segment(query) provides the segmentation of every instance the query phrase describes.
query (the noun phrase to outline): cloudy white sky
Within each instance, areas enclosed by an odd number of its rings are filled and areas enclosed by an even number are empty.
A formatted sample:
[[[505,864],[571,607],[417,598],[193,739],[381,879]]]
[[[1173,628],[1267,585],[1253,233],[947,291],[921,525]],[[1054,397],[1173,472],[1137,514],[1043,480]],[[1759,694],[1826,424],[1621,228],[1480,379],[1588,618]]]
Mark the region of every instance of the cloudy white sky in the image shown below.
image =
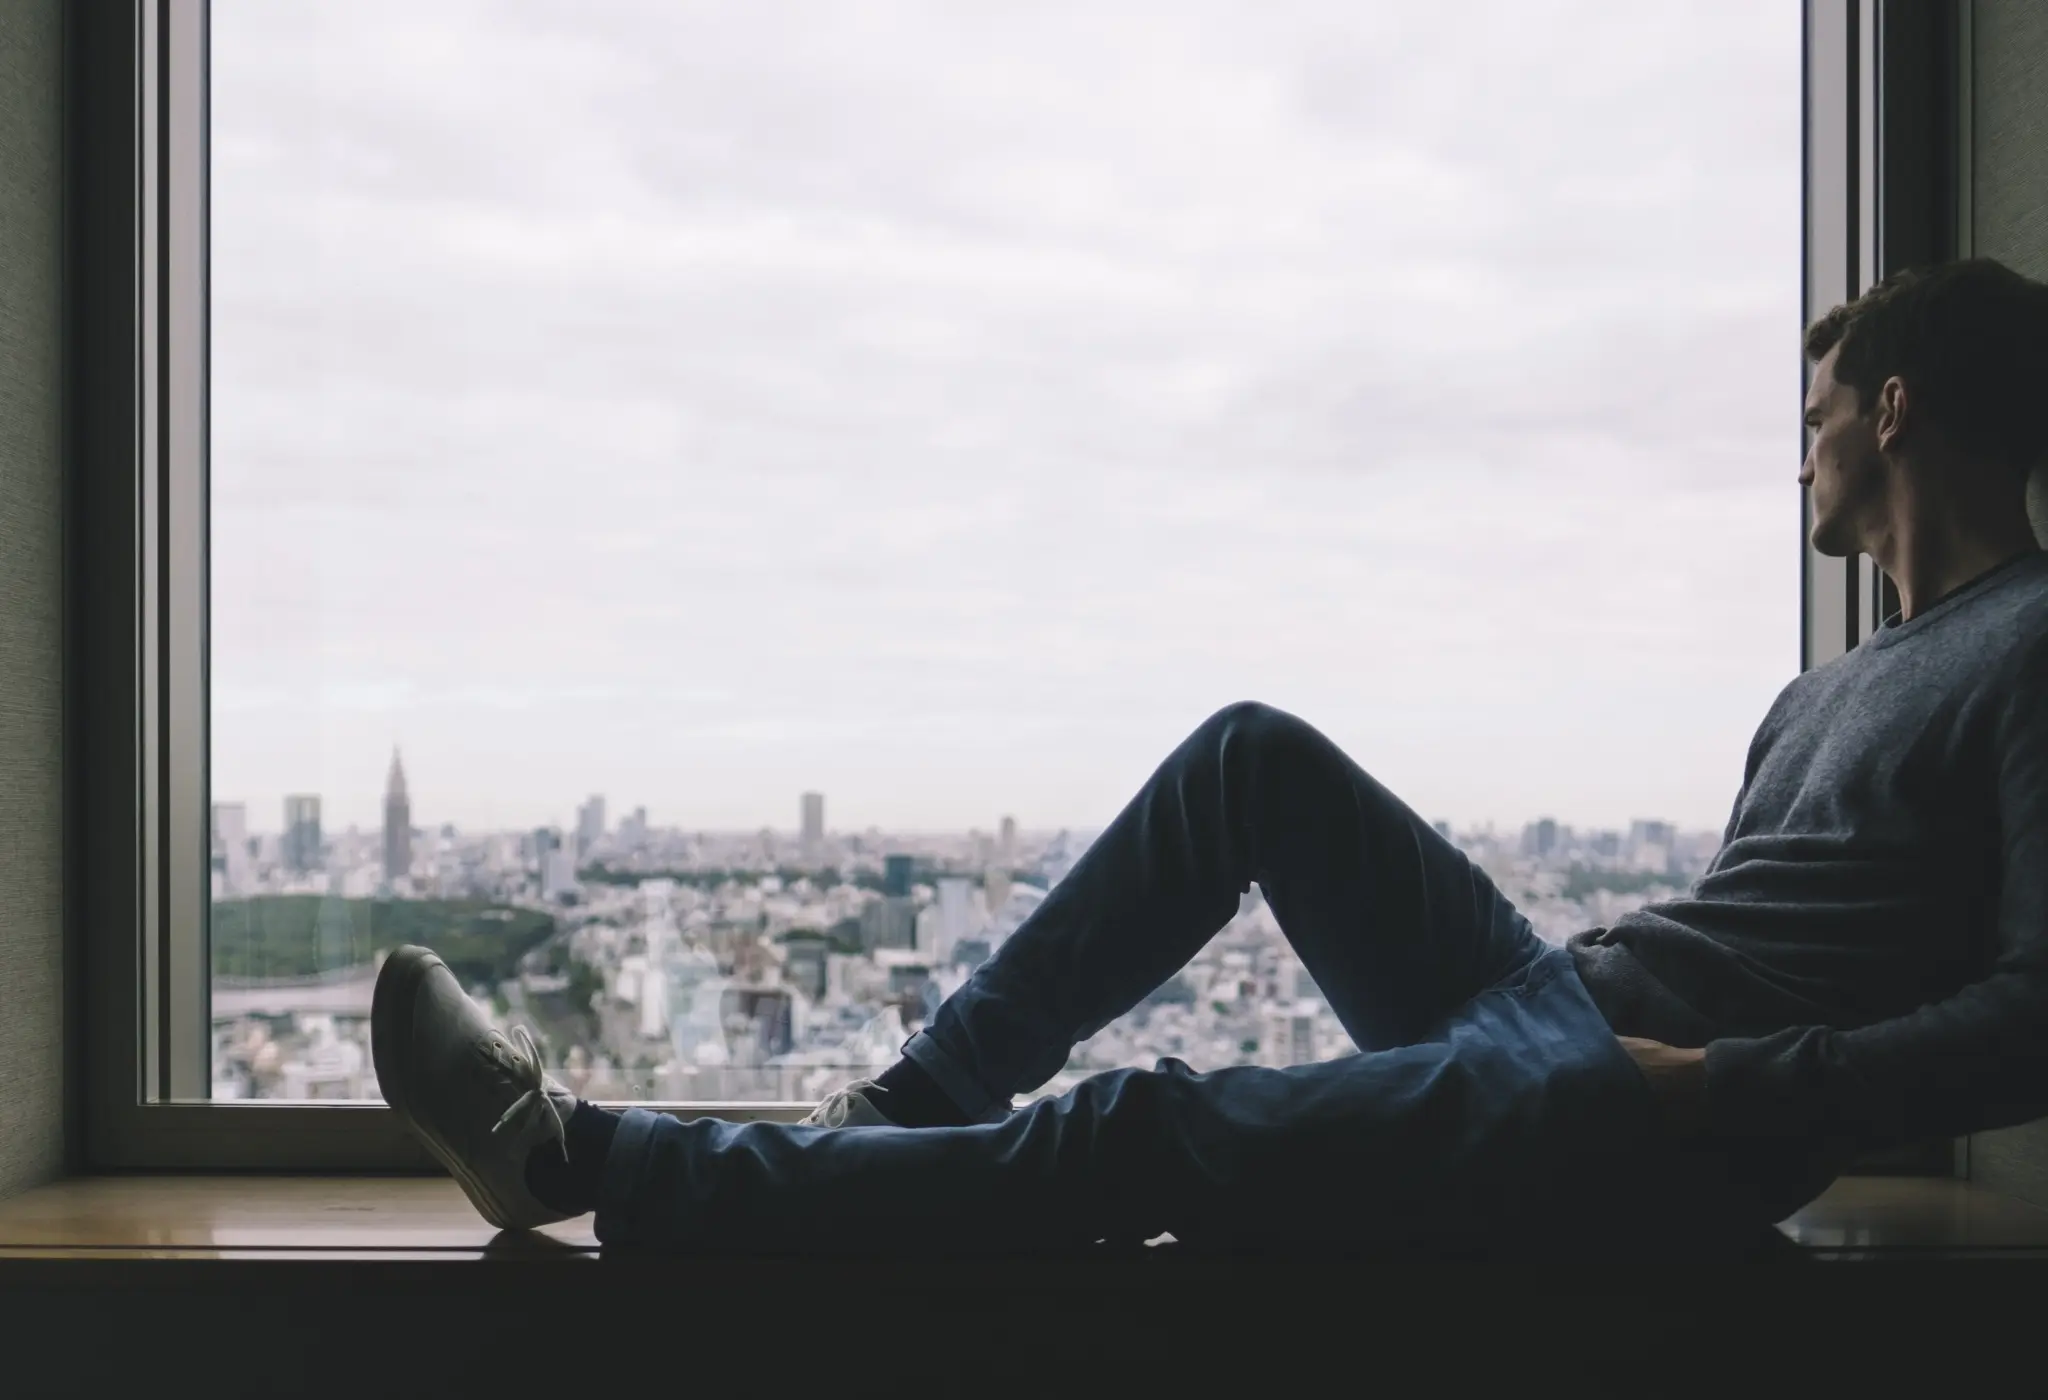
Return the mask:
[[[1101,825],[1185,731],[1225,701],[1259,697],[1308,717],[1432,818],[1723,821],[1754,723],[1797,664],[1798,7],[1787,0],[1698,3],[1190,3],[680,3],[676,0],[214,0],[214,791],[274,830],[284,792],[320,792],[332,827],[374,822],[391,746],[403,745],[418,821],[515,827],[565,819],[588,792],[690,828],[794,827],[801,790],[825,791],[833,828]]]

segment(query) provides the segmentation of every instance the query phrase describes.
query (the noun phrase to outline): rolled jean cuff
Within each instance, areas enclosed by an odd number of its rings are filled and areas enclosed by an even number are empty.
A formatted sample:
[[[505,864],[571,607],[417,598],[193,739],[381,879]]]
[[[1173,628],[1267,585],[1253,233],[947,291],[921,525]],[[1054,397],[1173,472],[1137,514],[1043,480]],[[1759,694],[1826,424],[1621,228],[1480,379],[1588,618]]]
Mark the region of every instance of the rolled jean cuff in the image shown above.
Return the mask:
[[[990,1123],[1002,1121],[1010,1113],[1010,1104],[989,1094],[924,1030],[920,1030],[903,1045],[902,1054],[926,1073],[946,1096],[971,1122]]]
[[[638,1193],[644,1170],[647,1144],[662,1116],[642,1108],[627,1109],[616,1132],[599,1179],[598,1203],[594,1231],[600,1243],[630,1239],[638,1205]]]

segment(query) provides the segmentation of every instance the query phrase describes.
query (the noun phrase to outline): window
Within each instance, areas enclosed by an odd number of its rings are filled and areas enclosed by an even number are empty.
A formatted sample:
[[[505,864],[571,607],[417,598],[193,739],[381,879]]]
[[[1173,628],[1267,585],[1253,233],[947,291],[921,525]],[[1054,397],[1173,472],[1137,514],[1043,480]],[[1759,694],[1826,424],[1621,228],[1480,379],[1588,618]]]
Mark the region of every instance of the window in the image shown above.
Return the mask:
[[[1797,26],[1777,7],[1605,17],[1600,61],[1567,86],[1531,46],[1571,44],[1552,13],[1502,4],[1475,36],[1468,16],[1340,6],[1031,10],[492,5],[214,0],[212,56],[212,1096],[371,1096],[366,1024],[375,956],[397,941],[436,945],[500,1017],[533,1023],[579,1087],[608,1099],[802,1101],[891,1059],[904,1036],[1018,921],[1156,762],[1206,712],[1249,693],[1309,717],[1478,853],[1553,938],[1688,882],[1712,854],[1753,723],[1798,662],[1786,505],[1796,488],[1779,405],[1797,302]],[[1349,1044],[1258,899],[1183,976],[1076,1053],[1071,1073],[1175,1054],[1198,1065],[1327,1057]]]
[[[784,1113],[891,1058],[904,1034],[1019,922],[1175,741],[1222,703],[1253,696],[1302,714],[1469,849],[1553,940],[1686,884],[1713,851],[1752,728],[1775,691],[1865,600],[1796,561],[1795,333],[1817,272],[1800,261],[1800,28],[1777,7],[1485,7],[1483,14],[1337,5],[1060,7],[968,16],[955,7],[436,4],[143,0],[132,32],[85,36],[139,136],[142,246],[116,245],[140,276],[140,753],[103,746],[100,783],[140,770],[139,842],[135,949],[108,940],[97,1005],[141,986],[140,1017],[102,1048],[104,1111],[125,1123],[126,1074],[162,1129],[107,1128],[100,1161],[377,1163],[404,1151],[374,1101],[364,1018],[376,957],[396,941],[437,945],[497,1016],[534,1025],[562,1073],[592,1096]],[[1346,1044],[1255,893],[1188,973],[1081,1048],[1048,1092],[1113,1063],[1296,1061]],[[123,677],[115,628],[91,664]]]

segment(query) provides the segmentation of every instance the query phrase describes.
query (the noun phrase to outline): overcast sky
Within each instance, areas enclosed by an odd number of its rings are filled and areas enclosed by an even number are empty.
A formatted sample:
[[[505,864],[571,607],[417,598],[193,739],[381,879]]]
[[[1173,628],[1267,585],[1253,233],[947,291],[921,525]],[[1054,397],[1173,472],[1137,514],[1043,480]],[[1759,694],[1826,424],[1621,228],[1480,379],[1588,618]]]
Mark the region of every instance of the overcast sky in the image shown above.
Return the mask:
[[[688,828],[794,827],[801,790],[822,790],[834,829],[1100,826],[1186,731],[1226,701],[1263,698],[1310,719],[1430,818],[1722,824],[1757,720],[1798,663],[1798,6],[1789,2],[1549,3],[681,3],[673,0],[213,0],[213,793],[275,830],[284,792],[321,793],[330,828],[375,822],[391,746],[403,745],[417,822],[511,827],[566,820],[588,792]]]

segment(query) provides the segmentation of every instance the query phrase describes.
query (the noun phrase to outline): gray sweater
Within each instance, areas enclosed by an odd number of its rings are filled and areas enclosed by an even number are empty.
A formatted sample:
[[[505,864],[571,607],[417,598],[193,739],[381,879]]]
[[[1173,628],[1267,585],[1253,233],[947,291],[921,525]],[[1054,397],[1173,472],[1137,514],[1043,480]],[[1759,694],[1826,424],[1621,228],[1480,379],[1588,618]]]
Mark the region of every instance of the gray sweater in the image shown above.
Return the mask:
[[[1766,1160],[1804,1159],[1807,1195],[1856,1151],[2001,1126],[2048,1114],[2048,553],[2035,552],[2005,564],[1786,686],[1750,744],[1744,780],[1719,853],[1687,898],[1648,907],[1571,940],[1571,950],[1593,997],[1617,1031],[1705,1049],[1708,1136]]]

